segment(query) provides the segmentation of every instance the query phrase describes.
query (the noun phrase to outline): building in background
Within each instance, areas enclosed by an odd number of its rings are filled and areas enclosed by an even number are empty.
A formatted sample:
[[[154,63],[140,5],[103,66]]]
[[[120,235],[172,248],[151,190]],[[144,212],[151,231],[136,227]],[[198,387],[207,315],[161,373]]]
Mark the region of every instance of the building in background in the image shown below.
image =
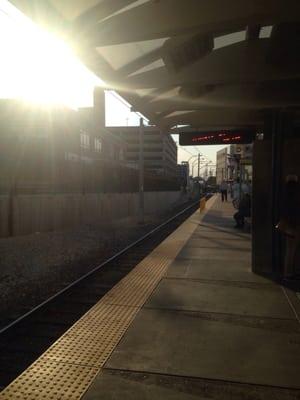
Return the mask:
[[[83,193],[108,192],[134,192],[138,190],[138,165],[136,161],[129,163],[125,158],[127,151],[127,144],[121,135],[115,133],[105,127],[101,111],[102,105],[100,99],[96,95],[94,107],[75,110],[64,107],[39,106],[32,104],[28,104],[18,100],[0,100],[0,146],[1,150],[0,165],[0,193],[10,193],[12,197],[18,193],[60,193],[64,192]],[[150,169],[145,173],[145,191],[174,190],[179,190],[179,181],[177,173],[177,148],[171,136],[163,136],[154,128],[145,128],[145,140],[144,153],[146,168]],[[138,128],[133,126],[133,141],[137,139]],[[97,90],[95,94],[99,95]]]
[[[81,152],[84,152],[86,157],[95,158],[110,162],[121,163],[124,161],[124,155],[126,148],[126,144],[120,137],[116,136],[105,127],[105,94],[103,88],[97,86],[94,90],[94,103],[93,107],[78,109],[76,117],[77,119],[77,124],[80,130],[80,142]]]
[[[185,161],[182,161],[181,164],[179,164],[177,165],[178,175],[180,183],[181,188],[186,189],[189,187],[189,163]]]
[[[217,152],[216,159],[216,182],[219,186],[223,179],[227,181],[231,181],[236,179],[237,177],[241,177],[242,181],[247,181],[252,180],[252,162],[253,144],[233,144],[228,147],[222,149]]]
[[[253,144],[232,144],[230,146],[228,158],[228,176],[230,180],[235,180],[237,177],[241,177],[242,181],[252,181],[252,164],[253,148]]]
[[[178,173],[177,164],[177,147],[171,135],[164,135],[155,126],[145,126],[144,129],[143,149],[145,170],[148,170],[157,173],[158,175],[171,176],[175,177]],[[139,160],[139,127],[109,127],[108,129],[111,133],[120,138],[126,143],[126,147],[125,160],[127,165],[132,166],[138,166]]]
[[[41,188],[60,187],[80,188],[85,187],[89,184],[94,187],[98,185],[98,175],[102,175],[99,165],[105,163],[116,165],[122,164],[126,147],[126,143],[101,126],[96,125],[94,108],[75,111],[66,107],[42,106],[25,103],[19,100],[9,99],[2,99],[0,103],[0,145],[1,149],[0,168],[0,186],[4,188],[19,187],[33,187],[37,185]]]
[[[100,122],[96,115],[94,108],[80,108],[76,114],[77,122],[80,132],[80,141],[81,153],[84,153],[86,157],[95,158],[112,162],[124,162],[124,156],[126,149],[126,143],[119,137],[115,135],[107,129],[105,128],[104,124]]]
[[[229,165],[228,158],[228,148],[226,147],[217,152],[216,157],[216,185],[220,185],[223,180],[228,180],[228,169]]]

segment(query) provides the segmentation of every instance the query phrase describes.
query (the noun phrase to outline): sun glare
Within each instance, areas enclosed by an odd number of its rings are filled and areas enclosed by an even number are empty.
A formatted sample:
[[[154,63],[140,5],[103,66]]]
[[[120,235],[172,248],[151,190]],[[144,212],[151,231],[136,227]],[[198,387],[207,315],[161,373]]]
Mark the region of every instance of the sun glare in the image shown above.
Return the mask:
[[[1,54],[0,73],[0,97],[16,97],[24,100],[46,104],[62,104],[75,108],[86,105],[91,105],[93,87],[104,83],[84,66],[76,57],[70,48],[62,40],[39,28],[6,1],[0,0],[0,50]]]

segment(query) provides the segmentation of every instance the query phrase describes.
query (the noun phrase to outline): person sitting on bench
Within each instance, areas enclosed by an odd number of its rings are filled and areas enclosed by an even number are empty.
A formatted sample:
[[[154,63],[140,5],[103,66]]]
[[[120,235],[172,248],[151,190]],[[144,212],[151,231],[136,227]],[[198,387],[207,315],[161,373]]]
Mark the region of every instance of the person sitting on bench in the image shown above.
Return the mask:
[[[250,193],[245,193],[242,197],[241,201],[240,201],[238,210],[233,216],[236,222],[235,228],[243,228],[244,226],[245,221],[245,217],[250,217],[251,215],[251,198],[249,194]]]

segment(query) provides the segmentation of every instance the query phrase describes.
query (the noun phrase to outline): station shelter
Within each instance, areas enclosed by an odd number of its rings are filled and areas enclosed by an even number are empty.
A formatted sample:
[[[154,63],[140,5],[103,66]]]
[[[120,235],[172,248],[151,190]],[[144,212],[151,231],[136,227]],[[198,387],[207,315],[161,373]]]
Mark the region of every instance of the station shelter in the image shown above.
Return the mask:
[[[217,0],[206,2],[195,0],[166,0],[162,1],[142,0],[79,0],[72,2],[65,0],[32,1],[26,0],[13,0],[12,3],[45,28],[64,38],[71,45],[85,65],[105,81],[105,88],[115,90],[132,105],[132,109],[139,112],[166,135],[178,132],[181,126],[197,132],[254,132],[253,141],[253,206],[252,229],[252,267],[255,272],[278,277],[282,276],[289,240],[294,241],[294,264],[296,269],[300,262],[299,239],[299,202],[300,168],[300,112],[300,9],[298,0],[280,0],[250,1],[230,0],[223,5]],[[293,231],[291,239],[288,228],[278,229],[278,223],[285,218],[292,220]],[[104,104],[104,88],[97,88],[99,104]],[[288,188],[293,180],[294,193],[290,194]]]

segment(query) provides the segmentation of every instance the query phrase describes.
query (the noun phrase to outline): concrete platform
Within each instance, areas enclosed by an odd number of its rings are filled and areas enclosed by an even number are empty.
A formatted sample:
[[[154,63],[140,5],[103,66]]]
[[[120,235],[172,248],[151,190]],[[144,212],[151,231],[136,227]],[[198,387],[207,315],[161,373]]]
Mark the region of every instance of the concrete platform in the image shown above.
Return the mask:
[[[212,207],[198,225],[191,237],[168,268],[166,274],[138,314],[85,396],[84,400],[99,399],[183,399],[251,399],[294,400],[300,398],[300,326],[295,312],[281,287],[268,279],[251,273],[251,239],[249,234],[234,230],[232,216],[234,211],[229,203],[221,203],[218,198]]]
[[[272,388],[274,387],[240,384],[229,382],[188,377],[183,378],[178,376],[147,373],[117,370],[104,369],[102,373],[97,378],[85,397],[91,400],[115,400],[119,399],[126,400],[153,400],[157,399],[172,400],[207,400],[216,399],[221,400],[225,399],[236,400],[270,399],[275,400],[298,400],[297,393],[293,390]]]
[[[217,250],[213,248],[201,248],[187,247],[182,250],[179,255],[177,259],[186,258],[193,259],[212,258],[218,260],[222,260],[226,259],[230,260],[234,251],[234,260],[240,259],[242,262],[246,258],[244,252],[240,250],[219,248]]]
[[[217,280],[251,282],[270,284],[272,283],[270,281],[260,276],[256,275],[251,272],[251,264],[249,260],[244,260],[242,264],[239,260],[222,260],[222,267],[221,269],[219,260],[207,258],[196,260],[192,260],[188,258],[180,258],[175,261],[169,269],[167,273],[167,277],[179,278],[183,278]]]
[[[270,286],[269,288],[262,287],[258,285],[247,286],[242,284],[236,285],[229,284],[225,282],[216,281],[212,283],[202,282],[186,279],[165,279],[161,283],[150,299],[146,304],[146,307],[160,309],[165,309],[195,311],[199,311],[213,313],[222,313],[275,318],[287,318],[294,319],[294,313],[280,291],[280,288]]]
[[[189,244],[185,247],[188,248],[222,248],[227,249],[229,248],[233,250],[235,249],[238,250],[247,250],[247,251],[251,250],[251,245],[248,240],[241,239],[237,241],[235,237],[231,237],[219,239],[217,239],[213,236],[215,235],[211,235],[211,237],[207,238],[202,237],[198,238],[194,238],[190,239]]]
[[[225,320],[212,321],[192,313],[144,309],[139,314],[134,322],[106,365],[105,367],[126,370],[148,372],[172,375],[196,377],[256,384],[300,388],[299,371],[296,367],[300,365],[300,336],[296,326],[290,333],[282,332],[276,332],[270,329],[262,329],[251,324],[245,325],[241,320],[229,322]]]

